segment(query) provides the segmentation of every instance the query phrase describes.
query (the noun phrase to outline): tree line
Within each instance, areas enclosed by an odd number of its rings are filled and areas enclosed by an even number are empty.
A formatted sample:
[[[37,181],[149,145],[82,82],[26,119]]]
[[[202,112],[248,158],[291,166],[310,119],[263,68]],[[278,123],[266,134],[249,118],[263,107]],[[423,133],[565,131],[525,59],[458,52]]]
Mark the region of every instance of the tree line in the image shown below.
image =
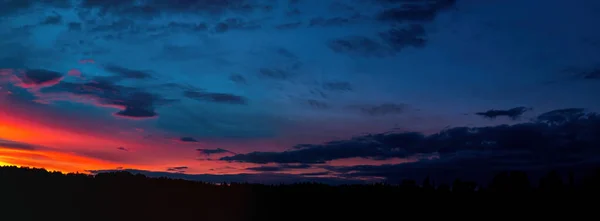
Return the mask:
[[[11,218],[2,220],[267,220],[283,220],[300,218],[313,219],[325,216],[342,217],[350,217],[367,214],[371,217],[393,214],[399,217],[399,211],[416,212],[411,208],[418,208],[424,211],[436,211],[440,208],[457,207],[481,207],[480,210],[499,207],[484,205],[499,204],[503,199],[512,198],[505,206],[512,206],[528,202],[556,202],[558,197],[562,197],[560,202],[565,203],[564,199],[576,196],[588,197],[600,193],[600,169],[585,176],[576,178],[572,173],[562,174],[554,171],[544,176],[534,185],[525,172],[513,171],[498,173],[488,185],[483,186],[471,181],[456,180],[449,184],[436,184],[433,179],[428,178],[420,182],[412,180],[405,180],[397,184],[378,183],[361,185],[344,185],[334,186],[316,183],[301,183],[285,185],[267,185],[244,183],[226,183],[218,184],[167,178],[151,178],[144,175],[125,172],[113,172],[94,175],[51,172],[44,169],[8,166],[0,168],[0,217]]]

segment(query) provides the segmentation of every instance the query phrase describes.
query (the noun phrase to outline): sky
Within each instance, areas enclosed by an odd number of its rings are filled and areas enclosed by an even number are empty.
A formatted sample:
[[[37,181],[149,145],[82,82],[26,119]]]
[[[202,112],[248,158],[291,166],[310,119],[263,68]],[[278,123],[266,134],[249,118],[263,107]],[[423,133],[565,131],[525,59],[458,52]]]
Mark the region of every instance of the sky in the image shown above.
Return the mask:
[[[483,171],[508,168],[546,168],[564,160],[567,167],[594,162],[599,153],[591,147],[600,142],[592,136],[600,131],[595,113],[600,109],[600,30],[592,28],[600,21],[600,2],[593,0],[348,0],[344,1],[288,0],[139,0],[135,1],[63,0],[1,0],[0,5],[0,165],[40,167],[67,172],[93,173],[101,171],[126,170],[198,179],[297,181],[351,182],[391,180],[416,174],[475,174]],[[575,140],[521,144],[506,140],[506,133],[515,136],[526,134],[551,140],[573,130],[562,121],[578,124]],[[563,141],[585,143],[589,149],[567,151],[575,160],[562,153],[560,148],[532,149],[531,144],[554,145]]]

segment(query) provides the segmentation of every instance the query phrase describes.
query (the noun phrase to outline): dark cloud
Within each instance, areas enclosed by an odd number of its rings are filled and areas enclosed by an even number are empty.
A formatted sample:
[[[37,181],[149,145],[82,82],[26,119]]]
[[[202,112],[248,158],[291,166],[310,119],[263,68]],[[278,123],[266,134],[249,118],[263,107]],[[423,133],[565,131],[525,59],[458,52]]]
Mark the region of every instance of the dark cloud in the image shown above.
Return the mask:
[[[564,70],[560,71],[569,75],[569,78],[575,79],[590,80],[596,80],[600,79],[600,68],[596,67],[592,67],[592,68],[588,67],[584,68],[572,67],[568,67],[570,68],[565,68]]]
[[[54,85],[58,83],[62,80],[63,76],[61,73],[54,71],[42,69],[29,69],[31,70],[15,71],[14,70],[14,74],[20,79],[21,87],[39,87],[50,86]]]
[[[218,23],[214,26],[213,30],[217,33],[223,33],[229,30],[229,26],[225,23],[221,22],[219,23]]]
[[[38,149],[38,146],[26,143],[19,142],[8,140],[0,139],[0,148],[18,149],[25,150],[34,150]]]
[[[62,24],[62,16],[58,14],[56,14],[54,15],[48,16],[39,24],[44,25],[57,25]]]
[[[179,140],[179,141],[184,142],[191,143],[195,143],[199,142],[199,141],[191,137],[181,137]]]
[[[167,24],[167,29],[170,31],[205,31],[208,29],[208,25],[205,23],[191,23],[173,22],[169,22],[168,26]]]
[[[600,69],[595,69],[597,70],[593,70],[585,73],[583,77],[585,79],[593,79],[595,80],[600,79]]]
[[[129,19],[118,19],[120,20],[113,21],[109,23],[103,24],[95,24],[95,26],[88,31],[93,32],[105,32],[117,35],[121,36],[120,35],[120,33],[129,31],[134,32],[139,28],[138,24],[137,26],[134,21]]]
[[[403,134],[388,134],[372,135],[345,140],[333,141],[322,144],[304,144],[296,146],[297,149],[283,152],[253,152],[246,154],[240,154],[221,158],[222,160],[231,161],[247,162],[263,164],[268,163],[291,163],[318,164],[333,160],[339,159],[360,157],[365,158],[382,159],[386,159],[398,157],[405,157],[422,152],[429,153],[425,149],[419,150],[414,146],[425,139],[424,135],[417,133],[405,133]]]
[[[348,36],[342,38],[331,40],[327,42],[327,46],[333,51],[337,53],[355,55],[369,57],[381,57],[388,56],[393,54],[389,47],[387,47],[376,41],[370,38],[361,36]]]
[[[167,171],[170,172],[174,172],[181,173],[185,172],[188,168],[187,166],[181,166],[177,167],[171,167],[167,168]]]
[[[321,176],[330,175],[330,172],[326,172],[328,171],[324,172],[320,172],[306,173],[302,173],[299,175],[306,176]]]
[[[277,54],[287,58],[290,59],[297,59],[297,56],[295,54],[288,50],[284,48],[278,48],[276,51]]]
[[[42,95],[67,95],[66,99],[83,99],[94,103],[101,106],[107,106],[122,109],[115,114],[116,116],[139,119],[157,117],[158,115],[155,111],[156,106],[168,104],[174,102],[175,100],[166,99],[158,95],[146,92],[137,88],[123,86],[115,84],[109,80],[100,78],[89,82],[83,83],[62,82],[53,86],[41,89]]]
[[[152,76],[149,71],[135,70],[130,69],[114,65],[107,65],[103,68],[107,71],[117,75],[117,76],[130,79],[140,79],[140,80],[144,79],[148,79],[152,78]]]
[[[68,29],[71,31],[81,31],[82,29],[82,24],[79,22],[71,22],[67,24]]]
[[[226,153],[231,154],[235,154],[234,152],[227,150],[219,148],[215,149],[196,149],[198,152],[202,154],[207,156],[215,154],[222,154]]]
[[[23,11],[33,8],[34,6],[49,7],[63,8],[64,9],[72,7],[70,0],[4,0],[0,2],[0,16],[17,14]]]
[[[281,165],[273,166],[264,166],[245,168],[248,170],[264,172],[274,172],[285,171],[293,169],[306,169],[311,168],[311,165],[305,164],[295,164],[297,165],[289,164],[279,164]]]
[[[396,1],[393,3],[405,3],[398,7],[390,8],[386,9],[378,14],[377,17],[379,20],[389,22],[397,22],[401,23],[406,22],[425,22],[430,21],[434,19],[438,13],[455,5],[458,0],[436,0],[432,1]],[[390,1],[384,1],[389,3]]]
[[[288,79],[292,77],[292,74],[287,71],[281,70],[282,69],[270,68],[272,69],[266,68],[260,68],[259,71],[260,76],[272,79],[279,80],[284,80]]]
[[[551,170],[557,170],[583,172],[590,171],[600,165],[600,158],[597,158],[597,154],[593,157],[570,156],[560,157],[550,157],[544,156],[538,157],[536,153],[528,152],[506,152],[494,153],[490,151],[486,152],[460,152],[446,156],[440,159],[424,160],[410,163],[382,165],[377,166],[371,165],[363,165],[344,167],[324,167],[333,172],[339,173],[339,176],[350,178],[385,178],[387,182],[394,183],[398,183],[405,179],[422,180],[427,177],[433,178],[438,183],[450,183],[456,179],[468,180],[472,180],[482,184],[491,180],[493,175],[499,172],[512,171],[524,171],[533,176],[545,174]]]
[[[308,99],[310,100],[307,100],[307,104],[314,108],[319,109],[325,109],[329,108],[329,105],[326,103],[325,102],[312,99]]]
[[[445,168],[436,164],[447,162],[451,164],[456,163],[456,169],[463,168],[490,165],[501,169],[550,166],[555,165],[600,160],[600,115],[593,113],[584,113],[577,109],[564,109],[544,113],[531,122],[512,125],[504,125],[489,127],[460,127],[448,129],[428,136],[414,132],[377,134],[358,137],[347,140],[334,141],[322,144],[304,144],[283,152],[254,152],[225,157],[221,160],[264,164],[269,163],[285,163],[316,164],[323,163],[333,160],[359,157],[377,160],[412,157],[418,159],[431,159],[412,164],[404,164],[396,167],[428,167],[425,169]],[[356,170],[356,168],[346,168],[347,171],[335,170],[339,172],[347,172]]]
[[[568,108],[564,109],[559,109],[547,112],[538,116],[537,121],[549,124],[563,124],[566,122],[571,122],[586,116],[585,109],[581,108]]]
[[[501,116],[504,116],[514,120],[518,119],[526,112],[530,110],[530,108],[522,107],[517,107],[506,110],[494,110],[494,109],[483,112],[479,112],[475,113],[477,115],[485,117],[485,118],[494,119]]]
[[[405,113],[407,109],[407,105],[406,104],[402,104],[384,103],[386,104],[374,105],[358,105],[350,106],[350,108],[359,110],[362,113],[366,115],[373,116],[381,116]]]
[[[185,91],[183,96],[200,101],[205,101],[217,103],[221,103],[234,104],[243,105],[247,104],[247,99],[244,97],[236,95],[224,93],[216,93],[196,91]]]
[[[331,91],[349,91],[353,90],[353,88],[349,82],[327,82],[322,84],[323,89]]]
[[[276,24],[275,28],[280,30],[293,29],[300,27],[303,23],[301,22],[290,22],[292,23],[288,23],[277,25]]]
[[[273,184],[286,184],[299,183],[314,182],[332,185],[355,184],[362,184],[366,183],[365,181],[353,179],[332,178],[318,177],[307,177],[299,175],[276,173],[246,174],[223,175],[205,174],[190,174],[176,173],[162,172],[127,169],[123,169],[119,170],[96,170],[88,171],[94,174],[109,172],[113,172],[126,171],[135,174],[143,174],[149,177],[166,177],[174,179],[180,179],[216,183],[221,183],[225,182],[230,183],[234,182],[239,183],[250,183]]]
[[[342,17],[326,18],[319,17],[317,18],[310,19],[309,26],[321,26],[326,27],[341,26],[349,24],[353,22],[354,22],[355,18],[346,18]]]
[[[129,152],[129,149],[128,149],[124,147],[118,147],[117,150],[126,151],[124,152]]]
[[[216,24],[213,28],[214,32],[217,33],[222,33],[226,32],[230,30],[253,30],[261,28],[261,26],[257,24],[250,22],[243,21],[242,19],[236,18],[230,18]]]
[[[387,32],[383,32],[379,34],[380,38],[390,46],[394,51],[399,51],[407,47],[421,48],[425,46],[427,41],[425,38],[426,31],[422,25],[413,24],[406,28],[393,28],[388,30]]]
[[[229,80],[231,80],[233,82],[240,84],[246,84],[247,82],[246,78],[243,76],[239,74],[232,74],[231,76],[230,74]]]

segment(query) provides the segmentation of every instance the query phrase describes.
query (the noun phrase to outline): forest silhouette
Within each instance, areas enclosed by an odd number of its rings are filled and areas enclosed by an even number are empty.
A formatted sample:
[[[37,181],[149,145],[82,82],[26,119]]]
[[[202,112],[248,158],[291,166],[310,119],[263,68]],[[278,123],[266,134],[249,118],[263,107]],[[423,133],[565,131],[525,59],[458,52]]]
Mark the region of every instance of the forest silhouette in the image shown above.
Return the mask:
[[[554,170],[533,183],[526,173],[518,171],[499,172],[486,187],[470,181],[455,180],[451,183],[437,183],[429,177],[421,182],[405,180],[397,184],[328,185],[316,183],[305,183],[274,185],[239,183],[226,183],[216,184],[163,177],[153,178],[128,172],[110,172],[93,175],[52,172],[36,168],[6,166],[0,168],[0,195],[2,199],[0,220],[212,220],[297,220],[333,218],[337,220],[366,215],[371,220],[378,220],[390,216],[402,216],[415,213],[441,213],[442,209],[454,209],[452,213],[462,212],[469,214],[490,211],[506,213],[533,212],[536,207],[552,203],[556,206],[572,204],[575,196],[589,197],[600,192],[600,168],[582,177],[574,177],[573,173],[561,174]],[[540,207],[547,210],[551,207]]]

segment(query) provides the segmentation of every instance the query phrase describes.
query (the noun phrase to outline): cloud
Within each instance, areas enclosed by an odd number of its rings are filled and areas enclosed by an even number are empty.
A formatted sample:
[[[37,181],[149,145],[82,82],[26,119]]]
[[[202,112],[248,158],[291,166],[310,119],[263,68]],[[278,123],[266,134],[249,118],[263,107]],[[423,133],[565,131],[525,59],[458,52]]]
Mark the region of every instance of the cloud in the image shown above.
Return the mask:
[[[368,57],[383,57],[393,55],[393,53],[389,47],[387,47],[379,42],[370,38],[362,36],[348,36],[340,38],[331,40],[326,43],[329,49],[337,53]]]
[[[221,154],[226,153],[231,154],[235,154],[234,152],[220,148],[214,149],[204,149],[200,148],[195,150],[202,154],[207,156],[215,154]]]
[[[150,0],[141,2],[117,1],[107,1],[83,0],[80,6],[89,9],[98,9],[103,14],[110,13],[116,15],[139,16],[149,18],[156,17],[165,14],[185,14],[198,13],[208,15],[220,14],[227,11],[241,13],[248,13],[260,9],[267,9],[269,5],[262,4],[244,0],[222,1],[190,0],[179,0],[166,2],[162,0]]]
[[[129,152],[129,149],[128,149],[124,147],[118,147],[117,150],[128,152]]]
[[[356,18],[346,18],[340,17],[328,18],[318,17],[310,20],[309,25],[310,26],[320,26],[324,27],[341,26],[349,24],[353,22],[355,22]]]
[[[279,30],[294,29],[298,28],[304,23],[300,22],[289,22],[291,23],[287,23],[276,25],[275,28]]]
[[[542,114],[532,122],[512,125],[504,125],[489,127],[463,127],[451,128],[432,135],[426,136],[420,133],[412,132],[377,134],[357,137],[347,140],[332,141],[322,144],[306,144],[298,145],[294,149],[282,152],[253,152],[222,157],[221,160],[262,164],[273,163],[281,163],[320,164],[334,160],[360,157],[378,160],[415,157],[420,160],[438,156],[441,160],[469,157],[482,160],[486,157],[501,157],[506,156],[505,160],[521,160],[525,163],[532,161],[547,163],[566,161],[591,156],[600,157],[600,149],[596,148],[600,143],[600,115],[593,113],[583,113],[575,109],[564,109],[549,112]],[[563,116],[556,119],[556,115]],[[443,162],[432,160],[430,162]]]
[[[588,115],[583,108],[566,108],[564,109],[559,109],[547,112],[542,114],[537,117],[537,121],[549,124],[563,124],[567,122],[571,122],[586,116]]]
[[[57,25],[62,24],[62,16],[58,14],[54,14],[56,15],[48,16],[39,24],[46,25]]]
[[[308,99],[310,100],[307,100],[307,104],[316,109],[325,109],[329,108],[329,105],[326,103],[325,102],[312,99]]]
[[[115,116],[136,119],[154,118],[158,116],[155,110],[156,106],[167,104],[174,102],[175,100],[166,99],[158,95],[146,92],[136,88],[123,86],[112,83],[111,80],[98,79],[84,83],[61,82],[53,86],[44,88],[40,91],[43,98],[50,99],[57,99],[75,101],[81,101],[96,104],[100,106],[105,106],[117,108],[122,110],[115,113]]]
[[[69,8],[72,6],[70,0],[42,0],[44,1],[36,0],[10,0],[6,1],[0,1],[0,16],[10,15],[17,14],[28,9],[30,9],[35,6],[48,7],[65,8]]]
[[[425,38],[426,31],[422,25],[414,24],[406,28],[394,28],[390,29],[386,32],[379,33],[380,38],[390,46],[394,51],[399,51],[407,47],[421,48],[425,46],[427,41]]]
[[[205,101],[217,103],[221,103],[234,104],[243,105],[247,104],[247,99],[244,97],[236,95],[224,93],[200,92],[202,91],[185,91],[184,94],[186,97],[200,101]]]
[[[327,46],[333,51],[338,53],[368,57],[386,57],[395,55],[398,52],[408,47],[419,48],[423,48],[427,42],[427,33],[422,24],[432,22],[439,13],[455,5],[456,0],[438,0],[436,1],[373,1],[384,6],[384,9],[375,16],[377,20],[383,23],[390,23],[390,28],[386,31],[377,34],[381,41],[373,38],[367,35],[363,36],[352,35],[331,40],[327,42]],[[314,20],[310,23],[329,26],[333,25],[337,26],[349,23],[360,16],[349,19],[338,17],[338,18]]]
[[[241,183],[279,184],[287,184],[313,182],[322,183],[332,185],[357,184],[364,184],[366,181],[355,179],[324,177],[311,177],[299,175],[276,173],[244,174],[219,175],[209,174],[189,174],[177,173],[163,172],[129,169],[122,169],[120,170],[92,170],[88,172],[95,174],[110,172],[120,172],[124,171],[136,174],[142,174],[151,177],[166,177],[174,179],[181,179],[214,183],[232,182]]]
[[[284,48],[278,48],[275,52],[279,55],[289,59],[297,59],[298,57],[292,52]]]
[[[0,148],[18,149],[27,150],[35,150],[39,148],[37,145],[33,145],[31,144],[13,141],[10,140],[0,139]]]
[[[257,24],[250,22],[243,21],[242,19],[236,18],[230,18],[218,23],[213,27],[213,31],[216,33],[223,33],[232,30],[253,30],[261,28],[261,26]]]
[[[229,80],[231,80],[233,82],[240,84],[246,84],[247,82],[246,78],[243,76],[239,74],[232,74],[231,76],[230,74]]]
[[[589,80],[593,79],[595,80],[600,79],[600,69],[596,69],[585,73],[583,77],[585,78],[583,79],[591,79]]]
[[[352,91],[353,89],[352,85],[348,82],[326,82],[322,84],[323,89],[330,91]]]
[[[82,31],[82,24],[79,22],[69,22],[67,25],[67,26],[70,32],[71,31]]]
[[[188,168],[187,166],[180,166],[176,167],[171,167],[167,168],[167,171],[170,172],[174,172],[181,173],[185,172]]]
[[[319,172],[307,173],[302,173],[298,175],[307,176],[321,176],[330,175],[331,173],[327,171],[323,172]]]
[[[189,143],[195,143],[199,142],[199,141],[191,137],[181,137],[179,140],[179,141]]]
[[[425,22],[432,21],[436,17],[438,13],[455,5],[458,0],[435,0],[433,1],[404,1],[404,4],[398,7],[388,8],[382,11],[377,15],[377,19],[381,21],[402,23],[407,22]],[[403,1],[395,1],[400,3]]]
[[[124,78],[133,79],[138,79],[142,80],[143,79],[148,79],[152,78],[152,76],[149,71],[135,70],[129,69],[122,67],[114,65],[107,65],[103,68],[107,71],[117,75]]]
[[[483,112],[479,112],[475,113],[477,115],[485,117],[485,118],[494,119],[501,116],[504,116],[509,118],[515,120],[519,118],[526,112],[532,109],[524,107],[516,107],[506,110],[494,110],[494,109]]]
[[[363,114],[371,116],[381,116],[405,113],[407,109],[407,105],[405,104],[383,103],[385,104],[375,105],[354,105],[349,107],[352,109],[356,109],[358,110]]]
[[[306,169],[311,168],[311,165],[307,164],[299,164],[295,165],[291,164],[279,164],[281,165],[273,166],[263,166],[246,168],[247,170],[265,172],[273,172],[286,171],[292,169]]]
[[[54,85],[60,82],[63,78],[63,74],[58,72],[49,70],[41,69],[29,69],[27,70],[14,70],[13,72],[17,79],[21,82],[17,82],[17,86],[25,88],[42,87],[46,87]]]
[[[294,75],[293,74],[287,71],[279,69],[273,68],[260,68],[259,71],[260,76],[267,78],[278,80],[285,80],[290,78]]]

